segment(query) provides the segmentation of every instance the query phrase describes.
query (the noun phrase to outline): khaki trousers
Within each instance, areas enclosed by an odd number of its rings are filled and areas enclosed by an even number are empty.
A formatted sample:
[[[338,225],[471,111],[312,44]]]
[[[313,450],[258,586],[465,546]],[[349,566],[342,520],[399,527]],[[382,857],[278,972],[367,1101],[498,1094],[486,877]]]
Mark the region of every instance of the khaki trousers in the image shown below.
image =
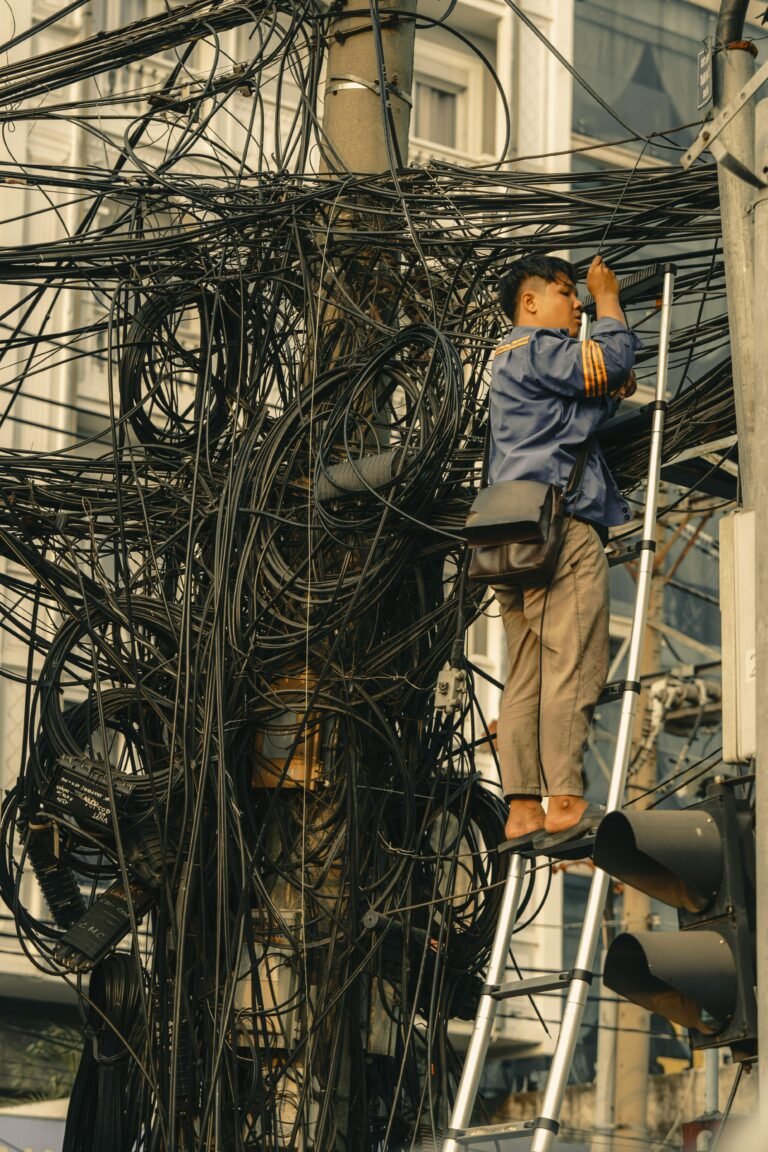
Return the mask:
[[[592,526],[572,519],[567,524],[552,584],[543,589],[496,588],[495,593],[504,623],[508,652],[508,669],[497,728],[497,744],[504,795],[581,795],[583,753],[594,708],[607,678],[609,654],[609,602],[608,565],[598,534]]]

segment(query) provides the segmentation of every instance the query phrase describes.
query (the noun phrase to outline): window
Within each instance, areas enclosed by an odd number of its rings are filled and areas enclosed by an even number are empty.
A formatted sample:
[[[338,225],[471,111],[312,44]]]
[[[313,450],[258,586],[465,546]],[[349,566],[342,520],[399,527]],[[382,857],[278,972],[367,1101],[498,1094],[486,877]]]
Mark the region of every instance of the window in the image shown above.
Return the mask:
[[[442,146],[454,149],[459,149],[459,102],[466,99],[466,90],[458,87],[449,85],[432,78],[421,78],[417,76],[414,87],[414,133],[417,138],[429,141]]]
[[[692,0],[646,0],[642,5],[629,0],[577,0],[574,9],[574,64],[577,72],[587,80],[624,121],[641,134],[664,131],[700,120],[701,113],[697,108],[697,53],[714,40],[718,13]],[[573,88],[573,130],[580,142],[595,140],[612,141],[626,136],[626,129],[578,83]],[[656,157],[669,161],[670,155],[663,141],[653,141],[645,148],[644,159]],[[696,125],[681,130],[674,139],[686,147],[696,134]],[[627,145],[619,164],[634,164],[632,153],[640,144]],[[745,26],[745,36],[760,36],[761,29],[755,24]]]
[[[411,119],[411,136],[417,143],[415,150],[419,160],[434,155],[445,155],[452,160],[458,153],[466,157],[478,158],[493,151],[494,115],[493,94],[487,95],[483,65],[478,57],[470,52],[458,50],[445,42],[417,37],[414,60],[413,107]]]
[[[696,81],[697,53],[714,32],[716,16],[688,3],[649,0],[642,6],[610,3],[605,0],[580,0],[575,7],[574,40],[574,63],[578,72],[586,78],[622,119],[641,133],[668,130],[696,119]],[[574,86],[574,128],[577,133],[597,139],[610,140],[626,135],[626,130],[580,86]]]

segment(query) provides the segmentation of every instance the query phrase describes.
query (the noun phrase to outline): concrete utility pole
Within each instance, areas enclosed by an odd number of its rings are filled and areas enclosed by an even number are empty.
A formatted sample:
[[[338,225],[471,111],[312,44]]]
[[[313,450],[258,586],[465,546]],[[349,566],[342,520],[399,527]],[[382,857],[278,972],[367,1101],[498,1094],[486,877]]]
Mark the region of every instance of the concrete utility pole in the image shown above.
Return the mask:
[[[337,16],[330,22],[326,85],[322,115],[321,170],[334,175],[348,173],[377,175],[407,164],[415,31],[416,0],[393,0],[379,19],[377,5],[359,15],[345,16],[343,1]],[[307,301],[307,344],[304,371],[310,376],[314,369],[313,340],[322,341],[322,329],[340,316],[335,301],[340,286],[356,300],[362,310],[378,305],[370,285],[360,283],[360,276],[345,260],[344,234],[357,243],[358,212],[348,196],[343,206],[328,222],[328,234],[333,233],[334,255],[326,260],[322,253],[323,274],[316,281],[320,335],[311,327],[312,301]],[[351,1028],[368,1027],[370,1016],[367,1005],[359,1004],[356,1021],[338,1011],[325,1022],[339,1050],[336,1100],[334,1104],[336,1123],[334,1146],[337,1152],[355,1152],[352,1110],[355,1104],[350,1098]],[[317,829],[305,794],[299,796],[295,816],[303,823],[303,844],[313,844]],[[328,907],[343,899],[339,869],[334,865],[328,872],[321,894]],[[288,1101],[285,1130],[289,1133],[296,1120]],[[296,1064],[301,1081],[311,1076],[310,1065]],[[331,985],[335,978],[333,972],[322,975]],[[311,1137],[308,1145],[297,1143],[297,1150],[316,1144]],[[364,1044],[371,1043],[369,1031]],[[303,785],[309,786],[309,774]]]
[[[721,134],[725,149],[749,170],[740,176],[718,165],[739,453],[739,468],[743,508],[755,511],[755,588],[756,807],[755,814],[757,907],[756,968],[758,1015],[758,1066],[761,1131],[768,1126],[768,1008],[768,908],[763,894],[768,890],[768,711],[764,703],[768,697],[768,468],[758,466],[755,430],[761,433],[768,423],[768,326],[765,321],[764,297],[768,259],[768,133],[768,100],[754,105],[750,99]],[[716,57],[717,110],[736,100],[745,83],[752,78],[754,46],[742,41],[749,0],[722,0],[717,31],[718,43],[726,46]],[[756,194],[754,185],[761,180],[764,185]],[[752,653],[742,652],[741,660]]]
[[[768,708],[764,705],[768,691],[768,467],[755,468],[754,498],[756,545],[756,668],[757,679],[756,758],[756,841],[757,936],[758,1048],[761,1058],[758,1062],[761,1132],[768,1128],[768,908],[765,895],[768,890]],[[756,372],[754,417],[761,432],[768,426],[768,332],[764,304],[768,266],[768,187],[757,194],[754,204],[754,230],[755,281],[752,300],[753,318],[754,364]],[[756,107],[756,145],[757,173],[768,181],[768,100],[761,100]],[[742,448],[739,440],[740,466]]]
[[[619,1001],[605,985],[601,977],[597,986],[600,999],[599,1007],[595,1085],[595,1109],[593,1131],[592,1152],[603,1152],[615,1131],[616,1058]],[[615,919],[615,898],[612,886],[606,903],[605,922],[603,928],[603,944],[600,956],[600,972],[604,970],[607,951],[617,934]]]
[[[83,366],[77,357],[73,356],[57,365],[55,392],[55,420],[58,427],[52,443],[53,451],[60,451],[72,447],[77,421],[76,413],[78,390]],[[69,164],[74,171],[85,171],[88,163],[88,133],[76,118],[71,123],[71,148]],[[82,293],[71,287],[64,292],[62,331],[71,332],[80,328],[82,311]],[[66,211],[66,225],[69,236],[75,236],[82,217],[82,206],[78,198],[73,198]],[[86,101],[90,80],[81,78],[73,85],[72,98],[74,105],[80,105]],[[81,38],[87,40],[93,33],[93,12],[89,6],[81,10]]]
[[[756,556],[755,588],[756,602],[755,662],[756,666],[756,799],[757,975],[759,1075],[759,1096],[763,1132],[768,1124],[768,1034],[768,909],[760,894],[768,891],[768,709],[762,704],[768,695],[768,468],[758,466],[753,433],[768,426],[768,332],[764,312],[765,285],[768,268],[768,188],[755,194],[754,187],[719,164],[718,168],[739,452],[739,471],[743,507],[755,510]],[[716,38],[726,48],[715,56],[716,109],[726,107],[753,75],[754,46],[742,41],[749,0],[722,0]],[[761,101],[756,108],[750,100],[721,133],[724,147],[762,180],[768,180],[768,101]]]
[[[393,0],[379,24],[380,35],[374,30],[369,13],[347,17],[342,11],[330,24],[323,120],[324,141],[321,146],[324,170],[333,172],[380,173],[389,169],[391,158],[397,168],[406,164],[411,109],[416,0]]]
[[[743,506],[753,508],[754,472],[753,433],[755,426],[755,398],[754,367],[759,362],[754,359],[754,334],[752,308],[754,270],[753,247],[752,204],[755,191],[739,177],[718,164],[718,178],[727,287],[730,341],[739,448],[739,475]],[[741,90],[754,73],[755,45],[742,39],[749,0],[722,0],[715,39],[719,48],[714,57],[715,113],[724,108]],[[753,107],[750,101],[721,132],[721,139],[728,151],[750,169],[754,168],[754,132]]]

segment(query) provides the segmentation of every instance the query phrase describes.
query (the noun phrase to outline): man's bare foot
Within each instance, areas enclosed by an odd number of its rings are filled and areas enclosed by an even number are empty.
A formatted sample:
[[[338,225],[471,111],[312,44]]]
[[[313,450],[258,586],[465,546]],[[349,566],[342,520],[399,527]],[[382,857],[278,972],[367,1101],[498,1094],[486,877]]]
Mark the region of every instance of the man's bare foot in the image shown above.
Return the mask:
[[[548,806],[544,824],[546,831],[551,834],[562,832],[576,825],[588,806],[588,801],[581,796],[571,795],[549,796]]]
[[[505,828],[506,838],[510,840],[542,829],[545,825],[545,814],[540,799],[536,797],[515,797],[509,803],[509,814]]]

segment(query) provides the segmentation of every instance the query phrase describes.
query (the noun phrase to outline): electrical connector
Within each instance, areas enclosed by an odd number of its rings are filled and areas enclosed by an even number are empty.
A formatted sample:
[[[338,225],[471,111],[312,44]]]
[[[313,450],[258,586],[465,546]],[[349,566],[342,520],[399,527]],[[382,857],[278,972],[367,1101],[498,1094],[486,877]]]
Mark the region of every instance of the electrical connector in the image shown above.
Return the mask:
[[[462,668],[451,665],[447,660],[438,676],[435,692],[435,699],[434,710],[441,713],[448,714],[463,706],[466,696],[466,671]]]
[[[54,960],[72,972],[88,972],[115,947],[132,928],[132,915],[139,922],[154,902],[154,896],[140,885],[132,883],[127,891],[122,881],[116,881],[106,891],[102,893],[79,920],[68,929],[54,950]]]

